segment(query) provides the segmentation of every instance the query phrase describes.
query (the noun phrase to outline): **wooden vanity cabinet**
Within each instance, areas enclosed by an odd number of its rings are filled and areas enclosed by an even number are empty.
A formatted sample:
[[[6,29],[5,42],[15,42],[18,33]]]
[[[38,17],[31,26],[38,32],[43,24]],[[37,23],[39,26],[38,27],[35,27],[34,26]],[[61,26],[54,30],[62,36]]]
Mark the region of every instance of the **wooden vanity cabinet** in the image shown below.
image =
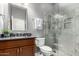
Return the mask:
[[[28,38],[24,39],[20,39],[6,40],[0,41],[0,56],[34,56],[35,52],[35,38]]]

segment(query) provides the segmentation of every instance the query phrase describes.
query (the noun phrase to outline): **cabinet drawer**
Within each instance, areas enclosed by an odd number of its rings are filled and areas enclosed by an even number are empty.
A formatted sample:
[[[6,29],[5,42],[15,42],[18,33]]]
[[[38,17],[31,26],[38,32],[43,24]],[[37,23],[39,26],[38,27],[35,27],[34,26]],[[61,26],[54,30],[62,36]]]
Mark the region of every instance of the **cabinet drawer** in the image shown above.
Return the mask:
[[[35,44],[35,40],[33,39],[23,39],[25,40],[20,39],[20,41],[18,38],[17,40],[13,40],[5,41],[0,41],[0,49],[10,48],[17,47],[24,46],[27,45],[25,46],[34,45]]]
[[[17,56],[17,50],[19,49],[15,48],[11,48],[13,49],[4,49],[0,50],[0,56]]]

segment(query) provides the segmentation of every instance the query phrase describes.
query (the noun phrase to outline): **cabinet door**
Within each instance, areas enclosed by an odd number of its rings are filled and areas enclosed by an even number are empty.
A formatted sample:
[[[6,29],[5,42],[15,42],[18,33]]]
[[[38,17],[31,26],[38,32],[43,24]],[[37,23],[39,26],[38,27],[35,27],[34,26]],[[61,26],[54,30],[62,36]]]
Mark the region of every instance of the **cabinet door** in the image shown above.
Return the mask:
[[[13,48],[11,49],[4,49],[0,50],[0,56],[16,56],[17,54],[17,48]]]
[[[34,56],[34,52],[35,54],[34,50],[34,46],[23,46],[25,47],[21,47],[20,50],[20,55],[23,56]]]

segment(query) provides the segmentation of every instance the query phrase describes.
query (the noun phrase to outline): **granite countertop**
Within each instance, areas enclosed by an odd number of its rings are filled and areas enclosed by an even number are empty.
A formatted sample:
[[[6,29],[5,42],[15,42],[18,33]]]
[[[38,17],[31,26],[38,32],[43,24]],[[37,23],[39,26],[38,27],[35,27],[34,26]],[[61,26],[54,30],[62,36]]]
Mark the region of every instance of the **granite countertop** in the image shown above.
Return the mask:
[[[12,40],[21,39],[32,38],[36,38],[33,36],[23,36],[19,37],[8,37],[0,38],[0,41],[8,40]]]

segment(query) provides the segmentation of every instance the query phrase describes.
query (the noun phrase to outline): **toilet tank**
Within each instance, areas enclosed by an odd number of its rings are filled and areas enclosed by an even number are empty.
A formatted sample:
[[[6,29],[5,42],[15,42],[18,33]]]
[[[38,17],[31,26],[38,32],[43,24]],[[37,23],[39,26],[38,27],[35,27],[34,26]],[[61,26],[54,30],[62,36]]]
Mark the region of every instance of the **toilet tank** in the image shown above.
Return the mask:
[[[45,38],[36,38],[35,42],[37,47],[40,47],[45,45]]]

